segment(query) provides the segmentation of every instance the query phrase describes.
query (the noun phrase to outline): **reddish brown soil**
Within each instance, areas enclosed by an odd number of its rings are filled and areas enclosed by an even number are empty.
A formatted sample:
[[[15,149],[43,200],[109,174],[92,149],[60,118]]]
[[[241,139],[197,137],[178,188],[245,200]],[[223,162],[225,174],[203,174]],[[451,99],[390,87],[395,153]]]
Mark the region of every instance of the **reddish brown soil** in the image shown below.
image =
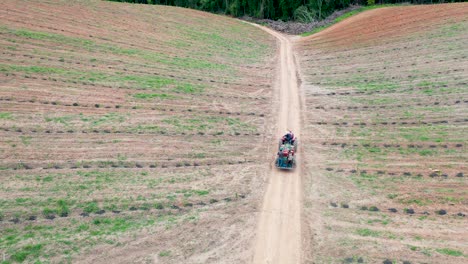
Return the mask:
[[[254,239],[258,211],[263,197],[264,181],[270,160],[267,142],[274,142],[271,130],[275,39],[260,29],[229,18],[186,9],[158,6],[124,4],[105,1],[7,1],[0,2],[0,183],[0,237],[19,238],[11,242],[1,239],[0,253],[13,260],[27,244],[40,245],[40,252],[35,255],[27,255],[26,261],[49,261],[54,263],[70,259],[74,262],[93,263],[127,263],[132,262],[195,263],[246,262],[253,257],[252,243]],[[48,214],[46,209],[55,210],[61,200],[71,209],[67,216],[61,217],[54,211]],[[117,220],[127,224],[118,223],[111,232],[100,222]],[[99,209],[84,215],[85,204],[96,203]],[[164,96],[140,100],[139,94],[154,94]],[[39,230],[44,226],[53,233],[53,238]],[[201,87],[202,91],[191,92],[190,88]]]
[[[318,33],[303,39],[310,46],[325,48],[342,48],[352,46],[353,48],[364,45],[378,45],[393,41],[401,37],[403,38],[409,34],[437,28],[440,24],[455,23],[462,21],[466,21],[468,12],[466,4],[459,3],[457,4],[449,4],[418,6],[407,6],[375,9],[352,17],[346,20]]]
[[[384,8],[362,13],[317,34],[299,40],[296,45],[299,54],[305,98],[305,123],[302,130],[306,159],[304,214],[305,224],[303,228],[310,233],[305,243],[305,263],[466,263],[466,215],[468,211],[467,154],[466,142],[467,110],[467,55],[468,4],[456,4]]]

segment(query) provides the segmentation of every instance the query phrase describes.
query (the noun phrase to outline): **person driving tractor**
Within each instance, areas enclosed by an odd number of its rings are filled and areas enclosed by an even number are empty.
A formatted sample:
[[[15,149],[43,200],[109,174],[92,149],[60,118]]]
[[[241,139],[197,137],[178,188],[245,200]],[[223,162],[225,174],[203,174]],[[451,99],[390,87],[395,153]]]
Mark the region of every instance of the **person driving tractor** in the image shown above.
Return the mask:
[[[287,143],[294,144],[295,138],[295,137],[291,130],[287,130],[285,135],[282,138],[282,140],[283,144]]]

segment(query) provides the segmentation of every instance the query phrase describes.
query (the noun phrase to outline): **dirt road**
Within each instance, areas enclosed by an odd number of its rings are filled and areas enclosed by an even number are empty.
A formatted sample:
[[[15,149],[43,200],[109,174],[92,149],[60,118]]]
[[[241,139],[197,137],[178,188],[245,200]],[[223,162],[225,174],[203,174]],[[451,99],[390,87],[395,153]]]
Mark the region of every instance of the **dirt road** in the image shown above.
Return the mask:
[[[273,165],[271,170],[268,184],[264,198],[262,209],[257,228],[257,235],[253,263],[300,263],[301,257],[301,228],[300,224],[301,206],[301,175],[300,156],[295,170],[290,172],[277,170]],[[296,64],[295,62],[290,39],[279,33],[267,28],[261,27],[264,30],[277,38],[280,44],[279,55],[278,79],[276,90],[278,94],[279,104],[276,135],[278,139],[288,129],[292,130],[298,137],[300,134],[300,104]],[[275,143],[275,151],[277,146]]]

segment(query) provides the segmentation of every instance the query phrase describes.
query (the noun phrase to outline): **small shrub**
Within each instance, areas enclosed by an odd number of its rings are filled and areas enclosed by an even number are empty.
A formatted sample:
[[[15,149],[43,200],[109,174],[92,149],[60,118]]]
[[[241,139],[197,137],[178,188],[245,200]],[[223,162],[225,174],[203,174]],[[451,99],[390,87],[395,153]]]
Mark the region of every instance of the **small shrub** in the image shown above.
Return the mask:
[[[70,210],[67,204],[63,199],[57,201],[58,207],[57,213],[58,213],[60,217],[66,217],[70,214]]]
[[[53,209],[47,207],[43,209],[42,214],[46,217],[47,217],[56,213],[56,211],[57,210]]]
[[[90,202],[86,203],[83,209],[84,212],[87,213],[91,213],[99,211],[100,209],[97,203],[95,202]]]
[[[442,209],[435,212],[439,215],[443,215],[447,214],[447,211]]]

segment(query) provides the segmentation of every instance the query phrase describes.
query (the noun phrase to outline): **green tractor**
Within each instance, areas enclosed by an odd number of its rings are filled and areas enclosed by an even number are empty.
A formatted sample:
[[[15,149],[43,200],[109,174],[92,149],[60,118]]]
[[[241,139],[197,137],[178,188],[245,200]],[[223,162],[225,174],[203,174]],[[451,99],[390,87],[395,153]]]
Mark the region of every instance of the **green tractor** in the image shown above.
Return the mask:
[[[284,140],[284,138],[279,140],[279,149],[277,155],[276,161],[275,162],[275,166],[280,169],[291,170],[295,168],[296,164],[295,158],[295,154],[297,150],[297,139],[291,140]]]

